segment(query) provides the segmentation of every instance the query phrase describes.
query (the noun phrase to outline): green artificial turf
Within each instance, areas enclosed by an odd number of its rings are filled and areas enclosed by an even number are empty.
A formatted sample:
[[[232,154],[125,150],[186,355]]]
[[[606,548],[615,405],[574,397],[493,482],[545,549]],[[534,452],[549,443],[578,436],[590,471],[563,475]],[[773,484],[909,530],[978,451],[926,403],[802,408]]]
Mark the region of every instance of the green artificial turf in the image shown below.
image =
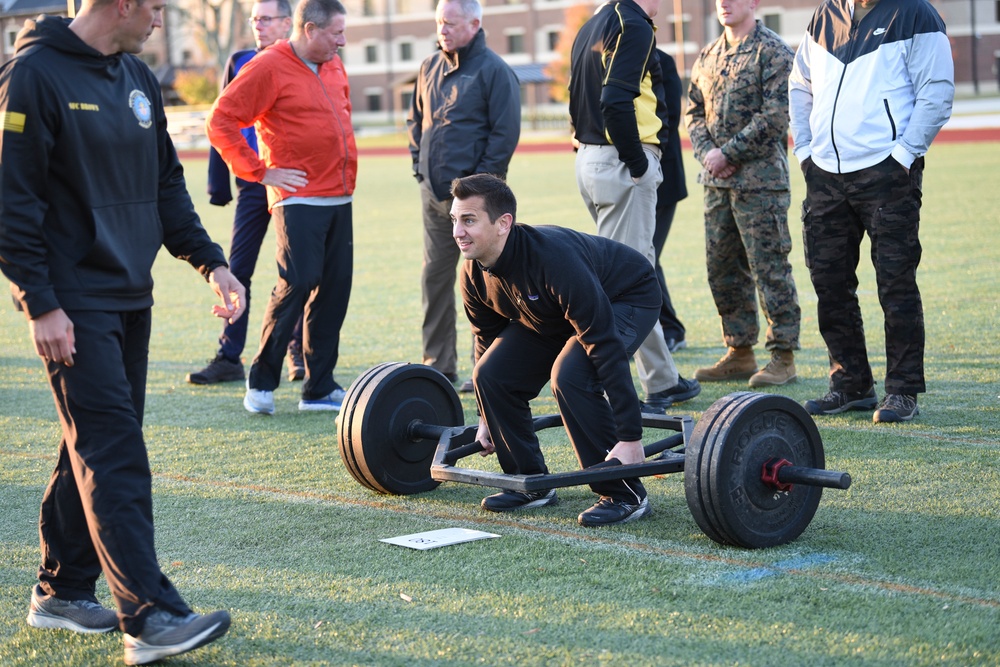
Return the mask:
[[[245,413],[240,382],[199,388],[183,380],[213,356],[220,325],[210,314],[214,296],[194,270],[164,255],[158,261],[145,429],[153,472],[158,554],[164,570],[196,610],[229,609],[234,621],[227,637],[169,663],[179,665],[1000,665],[1000,375],[996,360],[1000,314],[1000,215],[996,207],[996,144],[939,144],[928,155],[921,239],[925,250],[919,274],[927,322],[927,393],[920,398],[921,415],[909,424],[873,426],[870,414],[852,413],[819,419],[828,468],[849,471],[855,481],[849,491],[825,491],[817,516],[797,542],[760,552],[721,547],[702,534],[687,509],[681,474],[647,480],[654,514],[634,524],[597,530],[579,528],[575,516],[595,500],[586,487],[561,488],[556,506],[511,516],[486,515],[477,506],[487,489],[452,482],[413,497],[378,496],[352,479],[340,459],[333,415],[297,412],[297,385],[283,383],[276,393],[277,414],[269,418]],[[0,663],[6,665],[95,665],[121,662],[121,635],[84,636],[29,628],[23,621],[38,562],[37,507],[52,467],[60,431],[42,369],[28,340],[26,323],[5,298],[0,303]],[[418,194],[406,155],[361,158],[354,210],[355,275],[336,379],[346,386],[366,369],[383,361],[420,361],[420,267],[423,247]],[[663,259],[675,306],[688,329],[689,348],[675,354],[682,375],[714,362],[724,350],[705,274],[699,191],[689,160],[689,198],[680,204]],[[575,185],[572,152],[516,154],[509,173],[522,222],[593,229]],[[800,401],[826,393],[827,356],[816,328],[815,299],[802,259],[798,206],[804,187],[793,172],[792,257],[803,313],[797,384],[774,390]],[[418,552],[378,542],[382,538],[454,526],[495,532],[501,538]],[[862,253],[860,293],[875,376],[884,374],[882,321],[866,246]],[[204,160],[185,161],[190,190],[213,238],[228,245],[232,211],[207,204]],[[260,257],[246,361],[254,354],[265,300],[275,276],[272,233]],[[572,470],[576,461],[561,431],[545,432],[545,451],[552,470]],[[697,417],[715,401],[744,384],[705,385],[702,395],[672,411]],[[460,375],[470,374],[467,328],[460,319]],[[545,393],[534,404],[538,415],[555,411]],[[463,394],[467,422],[474,418],[474,404]],[[467,462],[495,470],[493,458]],[[102,579],[98,596],[111,603]]]

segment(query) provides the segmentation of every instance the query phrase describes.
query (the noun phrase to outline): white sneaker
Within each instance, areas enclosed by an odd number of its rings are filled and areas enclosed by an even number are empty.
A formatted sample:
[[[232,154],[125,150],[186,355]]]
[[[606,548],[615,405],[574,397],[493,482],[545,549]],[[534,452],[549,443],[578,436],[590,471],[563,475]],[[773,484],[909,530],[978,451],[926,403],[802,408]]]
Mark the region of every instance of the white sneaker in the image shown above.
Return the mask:
[[[273,391],[259,390],[248,388],[243,401],[243,405],[247,411],[252,413],[272,415],[275,411]]]

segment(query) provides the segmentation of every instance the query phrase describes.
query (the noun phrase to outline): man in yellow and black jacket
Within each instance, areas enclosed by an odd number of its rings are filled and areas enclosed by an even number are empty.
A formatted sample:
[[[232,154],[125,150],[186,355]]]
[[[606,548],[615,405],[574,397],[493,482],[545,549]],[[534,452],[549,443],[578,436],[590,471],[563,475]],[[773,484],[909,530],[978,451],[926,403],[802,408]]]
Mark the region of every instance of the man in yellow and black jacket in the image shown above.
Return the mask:
[[[570,112],[577,149],[576,168],[577,184],[601,236],[616,240],[642,253],[653,266],[656,260],[653,239],[657,190],[662,179],[660,146],[667,141],[666,109],[664,104],[652,19],[657,10],[658,0],[621,0],[604,4],[579,32],[571,49]],[[676,368],[658,323],[634,355],[640,382],[645,392],[644,409],[662,413],[669,405],[695,397],[701,392],[698,382],[681,378]]]

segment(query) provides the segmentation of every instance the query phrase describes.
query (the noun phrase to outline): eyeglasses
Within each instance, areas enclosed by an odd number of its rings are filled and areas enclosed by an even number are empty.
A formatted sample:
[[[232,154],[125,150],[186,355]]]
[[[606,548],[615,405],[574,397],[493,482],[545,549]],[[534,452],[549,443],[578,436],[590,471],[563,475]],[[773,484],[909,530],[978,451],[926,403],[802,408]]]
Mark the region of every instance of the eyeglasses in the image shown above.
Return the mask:
[[[273,21],[288,18],[288,16],[279,16],[275,17],[267,16],[260,16],[258,17],[252,16],[248,18],[248,22],[252,27],[258,25],[265,27],[269,26]]]

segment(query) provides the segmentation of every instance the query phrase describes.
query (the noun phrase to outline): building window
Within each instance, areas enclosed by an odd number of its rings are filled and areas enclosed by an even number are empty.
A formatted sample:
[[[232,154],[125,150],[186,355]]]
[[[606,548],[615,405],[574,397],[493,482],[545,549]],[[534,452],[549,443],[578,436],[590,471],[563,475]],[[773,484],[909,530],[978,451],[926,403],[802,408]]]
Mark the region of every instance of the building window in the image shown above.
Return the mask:
[[[776,13],[771,14],[763,14],[763,22],[766,27],[777,34],[781,34],[781,15]]]
[[[378,62],[378,51],[377,44],[366,44],[365,47],[365,62],[370,64]]]
[[[363,0],[362,12],[364,16],[373,16],[376,14],[376,10],[374,0]]]
[[[382,110],[382,97],[381,93],[370,93],[366,95],[368,112],[377,112]]]
[[[547,43],[549,51],[555,51],[558,45],[560,37],[560,32],[554,30],[547,33]]]
[[[401,93],[400,97],[401,109],[405,111],[410,109],[412,102],[413,94],[412,90],[408,90]]]
[[[6,51],[10,53],[14,53],[14,48],[17,36],[20,31],[20,26],[16,25],[7,29],[6,38]]]
[[[519,54],[525,52],[524,43],[524,32],[512,32],[506,34],[507,44],[507,54]]]
[[[996,0],[998,1],[995,4],[995,21],[999,23],[1000,23],[1000,0]]]
[[[413,46],[412,42],[400,42],[399,47],[400,61],[407,62],[413,60]]]

